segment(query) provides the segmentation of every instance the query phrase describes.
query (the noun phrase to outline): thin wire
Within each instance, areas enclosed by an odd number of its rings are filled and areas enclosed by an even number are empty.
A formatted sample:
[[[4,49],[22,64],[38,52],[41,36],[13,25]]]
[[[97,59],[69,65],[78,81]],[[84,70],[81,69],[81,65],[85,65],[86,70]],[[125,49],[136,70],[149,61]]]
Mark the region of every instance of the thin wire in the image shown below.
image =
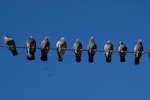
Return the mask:
[[[23,48],[23,49],[27,47],[25,46],[16,46],[16,48]],[[106,52],[103,50],[96,50],[96,52]],[[68,48],[65,50],[70,51],[74,51],[74,49],[70,49]],[[141,54],[150,54],[150,52],[144,52]],[[0,48],[7,48],[7,46],[0,46]],[[57,50],[57,48],[50,48],[50,50]],[[128,51],[125,53],[135,53],[132,51]],[[119,53],[119,51],[115,51],[114,49],[113,53]],[[89,50],[82,49],[82,51],[88,52],[87,51]],[[36,47],[36,49],[42,49],[40,47]]]

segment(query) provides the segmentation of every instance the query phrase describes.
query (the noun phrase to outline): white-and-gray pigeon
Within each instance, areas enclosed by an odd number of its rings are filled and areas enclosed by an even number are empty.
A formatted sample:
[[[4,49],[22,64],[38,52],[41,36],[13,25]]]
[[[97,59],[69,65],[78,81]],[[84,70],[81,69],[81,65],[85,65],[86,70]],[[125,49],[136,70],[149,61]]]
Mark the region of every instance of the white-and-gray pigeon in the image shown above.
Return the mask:
[[[97,46],[94,40],[94,39],[93,35],[90,39],[90,41],[89,41],[87,49],[88,49],[88,60],[90,63],[94,62],[94,56],[96,52]]]
[[[18,54],[17,50],[16,49],[15,41],[13,39],[6,36],[3,36],[3,37],[5,44],[10,51],[11,51],[14,56],[17,56]]]
[[[47,56],[50,49],[50,43],[48,37],[45,37],[41,44],[41,60],[43,61],[47,61]]]
[[[80,62],[81,61],[82,49],[82,43],[78,40],[80,39],[76,39],[75,44],[74,42],[73,47],[76,59],[76,62]]]
[[[27,58],[29,60],[34,60],[35,58],[36,44],[36,43],[35,39],[31,36],[26,40],[26,44]]]
[[[121,41],[120,42],[120,46],[118,48],[119,53],[120,57],[120,62],[125,62],[127,60],[125,58],[127,50],[127,46]]]
[[[110,40],[108,40],[104,47],[104,50],[106,58],[106,62],[111,62],[112,61],[111,57],[112,57],[113,50],[113,48],[114,50],[113,45]]]
[[[63,59],[63,57],[67,47],[67,44],[64,37],[62,37],[56,44],[58,56],[58,61],[62,61]]]
[[[140,63],[140,59],[142,55],[144,48],[142,42],[142,40],[140,38],[137,43],[134,47],[134,53],[135,59],[134,64],[139,64]]]

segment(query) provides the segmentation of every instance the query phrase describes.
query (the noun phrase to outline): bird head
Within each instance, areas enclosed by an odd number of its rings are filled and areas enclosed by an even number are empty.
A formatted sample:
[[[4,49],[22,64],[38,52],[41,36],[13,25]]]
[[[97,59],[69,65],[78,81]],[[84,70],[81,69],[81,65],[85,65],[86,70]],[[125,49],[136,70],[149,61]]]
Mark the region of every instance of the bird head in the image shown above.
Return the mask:
[[[110,39],[109,41],[108,39],[107,43],[111,43]]]
[[[123,44],[123,42],[121,41],[118,43]]]
[[[33,36],[28,37],[31,38],[33,38]]]
[[[142,43],[142,40],[140,39],[138,39],[138,43]]]
[[[66,39],[63,37],[61,37],[60,40],[63,41]]]
[[[77,37],[76,42],[79,42],[79,39]]]
[[[50,38],[48,37],[47,35],[44,39],[46,40]]]
[[[5,40],[9,39],[8,38],[8,37],[4,35],[1,37]]]
[[[94,42],[94,38],[95,37],[91,36],[90,41],[93,42]]]

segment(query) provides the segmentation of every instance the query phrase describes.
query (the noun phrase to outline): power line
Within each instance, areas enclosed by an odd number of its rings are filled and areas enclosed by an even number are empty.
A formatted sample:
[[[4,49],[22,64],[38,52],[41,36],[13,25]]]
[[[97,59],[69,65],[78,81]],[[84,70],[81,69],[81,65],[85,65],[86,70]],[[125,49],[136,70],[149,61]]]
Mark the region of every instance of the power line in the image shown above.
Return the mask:
[[[24,49],[28,47],[24,46],[16,46],[16,48],[20,48]],[[74,49],[66,48],[67,51],[74,51]],[[150,56],[150,49],[149,52],[144,52],[141,54],[149,54]],[[96,52],[106,52],[103,50],[96,50]],[[128,51],[125,53],[136,53],[133,51]],[[7,46],[2,46],[1,44],[0,48],[7,48]],[[57,50],[57,48],[51,48],[48,50]],[[113,50],[113,53],[119,53],[119,51]],[[89,50],[83,49],[81,50],[87,52]],[[36,47],[36,49],[42,49],[40,47]]]

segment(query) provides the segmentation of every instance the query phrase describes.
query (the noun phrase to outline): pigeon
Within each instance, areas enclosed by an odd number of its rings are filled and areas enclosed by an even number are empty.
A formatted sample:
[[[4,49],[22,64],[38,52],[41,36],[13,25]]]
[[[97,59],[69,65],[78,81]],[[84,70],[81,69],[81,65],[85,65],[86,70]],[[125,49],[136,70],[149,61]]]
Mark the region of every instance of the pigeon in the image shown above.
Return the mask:
[[[127,60],[125,58],[127,50],[127,46],[121,41],[120,42],[120,47],[119,45],[118,49],[120,56],[120,62],[125,62]]]
[[[63,57],[67,47],[67,44],[64,37],[60,38],[60,39],[56,44],[58,56],[58,61],[63,61]]]
[[[8,49],[12,52],[13,56],[17,56],[18,54],[17,50],[16,49],[15,41],[13,39],[6,36],[3,36],[4,41]]]
[[[144,48],[142,42],[142,40],[140,38],[137,43],[134,47],[134,53],[135,59],[134,64],[140,64],[140,59],[142,55]]]
[[[29,60],[34,60],[35,58],[36,44],[36,43],[35,39],[31,36],[26,40],[26,44],[27,58]]]
[[[73,45],[74,52],[76,57],[76,62],[80,62],[81,60],[82,49],[82,45],[80,41],[78,40],[80,39],[76,39],[75,43]]]
[[[104,47],[104,50],[106,58],[106,62],[111,62],[112,61],[111,57],[113,52],[113,45],[110,40],[108,40]]]
[[[94,62],[94,56],[96,52],[97,46],[94,40],[94,39],[93,35],[90,39],[90,41],[89,41],[87,49],[88,49],[88,60],[90,63]]]
[[[47,57],[50,47],[50,43],[48,37],[45,37],[41,44],[41,60],[43,61],[47,61]]]

